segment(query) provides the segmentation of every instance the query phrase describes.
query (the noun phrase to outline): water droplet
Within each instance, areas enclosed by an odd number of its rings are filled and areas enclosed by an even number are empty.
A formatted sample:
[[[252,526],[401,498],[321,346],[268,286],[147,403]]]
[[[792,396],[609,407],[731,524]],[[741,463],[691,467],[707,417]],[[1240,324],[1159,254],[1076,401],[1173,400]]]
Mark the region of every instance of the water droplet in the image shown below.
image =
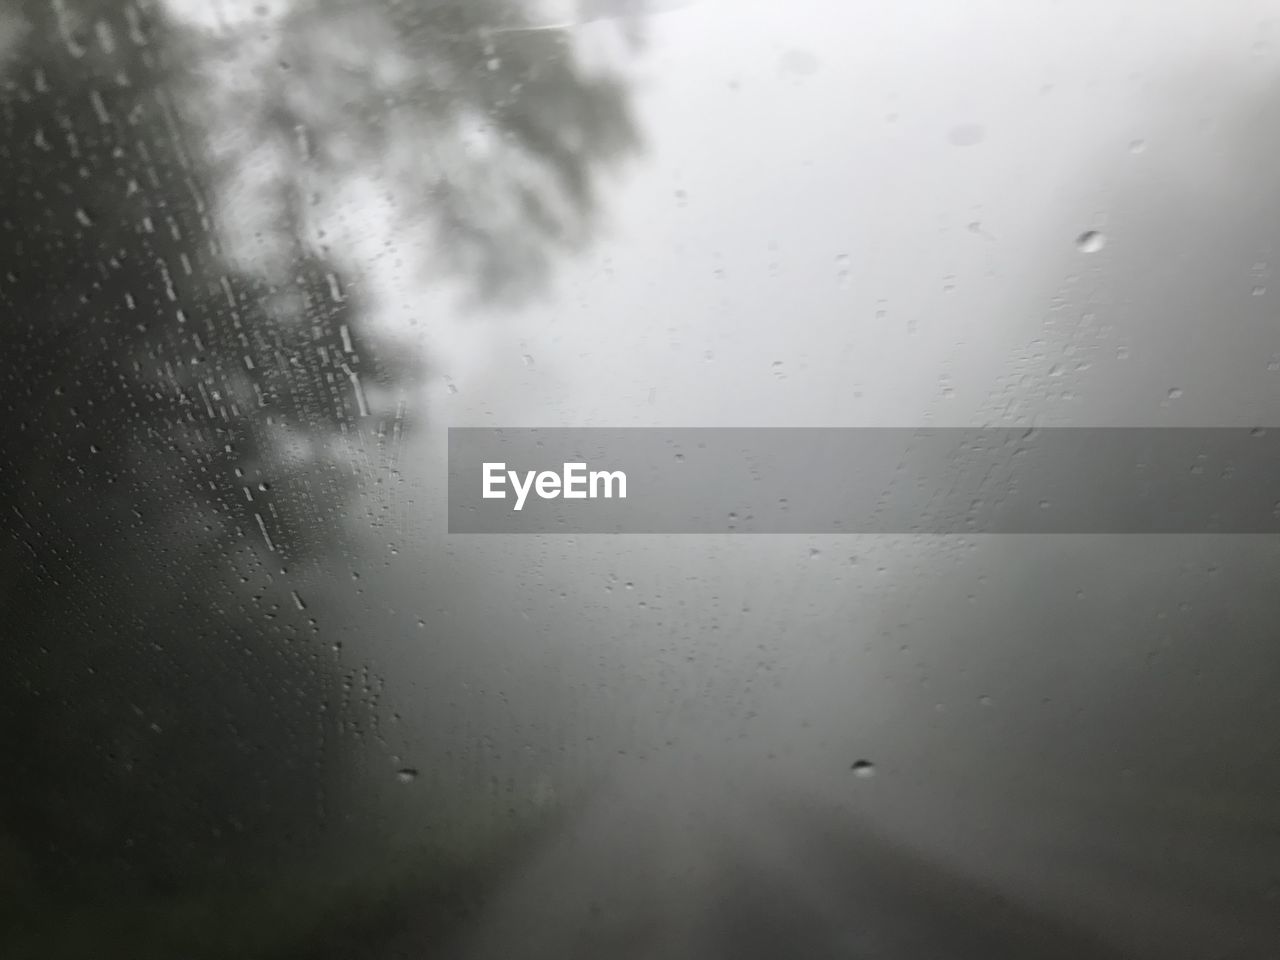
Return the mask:
[[[1175,400],[1179,399],[1183,396],[1183,392],[1182,388],[1176,387],[1171,387],[1167,393],[1167,398],[1170,400]]]
[[[1147,145],[1144,139],[1139,138],[1130,141],[1128,148],[1130,153],[1135,154],[1143,153],[1146,149]]]
[[[990,707],[993,705],[993,701],[991,697],[987,695],[983,695],[979,697],[979,704],[984,707]]]
[[[418,770],[410,767],[406,767],[399,769],[396,773],[396,779],[401,783],[412,783],[418,776]]]
[[[851,769],[857,777],[865,779],[875,776],[875,767],[873,763],[865,759],[861,759],[856,761],[851,765]]]
[[[779,59],[779,68],[784,72],[804,76],[815,74],[820,69],[820,63],[817,57],[808,51],[797,49],[793,49],[784,53]]]
[[[1106,238],[1104,234],[1099,231],[1093,230],[1089,230],[1079,235],[1076,241],[1076,246],[1080,252],[1089,254],[1098,252],[1106,245]]]
[[[974,123],[966,123],[955,126],[949,131],[948,140],[952,145],[964,147],[976,145],[982,142],[985,137],[985,131],[981,125]]]

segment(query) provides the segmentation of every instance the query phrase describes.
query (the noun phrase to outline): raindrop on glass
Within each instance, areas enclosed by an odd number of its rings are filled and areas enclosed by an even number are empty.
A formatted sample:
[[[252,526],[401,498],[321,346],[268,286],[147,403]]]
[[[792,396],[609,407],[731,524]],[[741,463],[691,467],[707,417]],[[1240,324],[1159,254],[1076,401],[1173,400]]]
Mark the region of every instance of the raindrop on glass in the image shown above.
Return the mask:
[[[1100,231],[1090,230],[1079,235],[1076,241],[1077,248],[1080,252],[1089,254],[1098,252],[1106,245],[1106,238]]]

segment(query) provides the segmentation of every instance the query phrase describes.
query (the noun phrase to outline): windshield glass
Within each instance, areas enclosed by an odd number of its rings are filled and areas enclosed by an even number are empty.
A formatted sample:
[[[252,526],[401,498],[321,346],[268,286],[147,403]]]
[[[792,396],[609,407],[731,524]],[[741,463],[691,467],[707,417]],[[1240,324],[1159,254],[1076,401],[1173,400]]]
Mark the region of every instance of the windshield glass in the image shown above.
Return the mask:
[[[499,958],[1010,957],[1273,958],[1280,953],[1280,487],[1280,290],[1276,142],[1280,140],[1280,7],[1271,2],[660,0],[0,0],[0,955],[6,958]]]

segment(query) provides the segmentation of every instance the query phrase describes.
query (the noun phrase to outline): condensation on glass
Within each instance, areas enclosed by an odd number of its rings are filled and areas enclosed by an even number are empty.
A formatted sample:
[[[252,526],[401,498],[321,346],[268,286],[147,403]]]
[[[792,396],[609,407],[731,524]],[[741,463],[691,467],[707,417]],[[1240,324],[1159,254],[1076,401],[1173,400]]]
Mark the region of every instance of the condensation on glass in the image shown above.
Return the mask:
[[[0,956],[105,958],[1098,956],[1264,960],[1280,951],[1278,546],[1273,535],[451,535],[448,531],[448,427],[1280,427],[1277,249],[1280,34],[1274,3],[920,0],[899,4],[681,0],[0,0]]]

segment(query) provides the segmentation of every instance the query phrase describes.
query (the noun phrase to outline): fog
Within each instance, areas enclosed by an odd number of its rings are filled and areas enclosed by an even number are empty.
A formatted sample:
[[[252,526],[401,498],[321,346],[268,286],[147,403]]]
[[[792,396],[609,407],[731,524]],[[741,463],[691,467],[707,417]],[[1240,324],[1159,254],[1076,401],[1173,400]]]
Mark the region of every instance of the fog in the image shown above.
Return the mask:
[[[166,5],[175,23],[214,44],[177,91],[210,159],[212,226],[224,265],[256,283],[286,283],[301,258],[315,258],[315,287],[333,289],[365,366],[322,368],[310,382],[344,414],[314,413],[312,387],[295,387],[318,447],[347,485],[316,502],[310,480],[288,481],[301,522],[285,532],[314,548],[268,558],[248,518],[236,537],[266,559],[282,604],[295,601],[323,700],[361,733],[338,753],[328,802],[360,838],[495,836],[529,822],[528,847],[442,942],[426,918],[400,925],[393,947],[413,956],[1081,956],[1265,958],[1280,944],[1280,855],[1274,799],[1280,780],[1278,543],[1268,536],[468,536],[448,533],[445,444],[450,426],[1272,426],[1280,413],[1275,148],[1280,142],[1280,7],[1271,2],[858,3],[698,1],[525,12],[513,3],[431,13],[425,49],[470,78],[446,28],[455,12],[495,66],[462,82],[425,54],[412,74],[412,43],[369,70],[372,93],[345,113],[314,91],[343,90],[350,50],[394,45],[395,25],[318,3],[314,45],[286,5]],[[249,121],[257,73],[284,57],[299,77]],[[305,329],[313,314],[271,307],[269,329]],[[314,142],[300,163],[276,103]],[[262,442],[257,464],[294,464],[288,444]],[[396,96],[433,105],[397,127]],[[539,92],[534,107],[508,107],[509,83]],[[0,18],[0,64],[14,34]]]
[[[1275,289],[1268,289],[1279,195],[1263,165],[1276,131],[1269,11],[1194,4],[953,5],[702,5],[652,18],[635,98],[647,154],[611,197],[609,229],[586,256],[561,268],[552,297],[493,324],[482,351],[459,337],[468,363],[441,394],[406,472],[422,511],[409,538],[448,560],[400,559],[385,603],[421,589],[427,639],[379,655],[407,705],[464,663],[474,673],[476,724],[540,755],[530,768],[568,782],[616,764],[629,790],[682,791],[667,762],[681,771],[746,768],[774,789],[822,798],[930,857],[1104,931],[1125,948],[1188,956],[1221,948],[1229,929],[1252,956],[1277,933],[1267,917],[1277,856],[1266,797],[1276,784],[1276,716],[1264,691],[1278,664],[1273,650],[1275,543],[1259,538],[534,537],[463,538],[443,533],[444,426],[1067,425],[1229,426],[1274,422]],[[1100,230],[1102,250],[1082,251],[1076,238]],[[873,760],[875,779],[855,778],[851,763]]]

